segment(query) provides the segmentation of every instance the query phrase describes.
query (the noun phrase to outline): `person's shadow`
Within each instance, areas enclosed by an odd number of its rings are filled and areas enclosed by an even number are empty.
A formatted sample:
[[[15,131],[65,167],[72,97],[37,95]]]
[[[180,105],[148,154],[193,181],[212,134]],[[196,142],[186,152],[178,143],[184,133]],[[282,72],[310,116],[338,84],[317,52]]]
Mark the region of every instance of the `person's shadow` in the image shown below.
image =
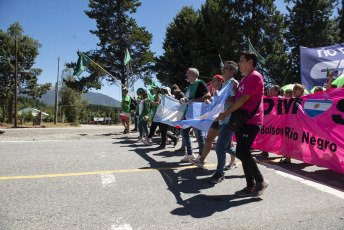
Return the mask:
[[[211,196],[203,194],[200,194],[183,201],[183,207],[177,208],[171,211],[171,214],[176,215],[185,216],[189,215],[195,218],[202,218],[210,216],[217,212],[221,212],[230,208],[250,203],[257,202],[261,201],[261,198],[242,199],[238,199],[235,195],[217,195]]]
[[[186,200],[181,197],[182,193],[194,194],[201,193],[201,191],[214,187],[215,185],[208,182],[210,176],[215,170],[205,170],[190,168],[183,169],[182,167],[186,165],[189,166],[189,163],[157,161],[147,154],[157,150],[153,147],[143,148],[136,148],[136,144],[128,145],[134,148],[132,150],[148,162],[150,166],[142,168],[140,169],[153,168],[158,170],[165,182],[168,188],[174,196],[178,204],[182,206],[182,207],[172,210],[170,214],[177,215],[183,215],[181,216],[189,215],[196,218],[201,218],[210,216],[216,212],[220,212],[229,208],[253,202],[256,202],[262,200],[260,198],[248,199],[239,199],[233,195],[225,195],[211,196],[200,194],[194,196]],[[235,178],[245,178],[243,176],[230,175],[232,176],[226,176],[226,179]],[[124,144],[128,144],[129,140],[121,143]],[[168,154],[164,152],[163,155]],[[153,155],[157,155],[154,152]]]

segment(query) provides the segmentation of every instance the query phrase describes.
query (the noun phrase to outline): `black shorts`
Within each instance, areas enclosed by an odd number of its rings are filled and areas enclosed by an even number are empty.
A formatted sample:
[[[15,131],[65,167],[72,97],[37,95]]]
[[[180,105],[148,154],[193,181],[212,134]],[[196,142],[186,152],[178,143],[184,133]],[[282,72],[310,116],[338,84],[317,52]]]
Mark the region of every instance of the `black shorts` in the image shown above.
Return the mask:
[[[214,121],[211,126],[210,128],[212,128],[218,130],[219,130],[219,125],[220,127],[219,122],[220,121]]]

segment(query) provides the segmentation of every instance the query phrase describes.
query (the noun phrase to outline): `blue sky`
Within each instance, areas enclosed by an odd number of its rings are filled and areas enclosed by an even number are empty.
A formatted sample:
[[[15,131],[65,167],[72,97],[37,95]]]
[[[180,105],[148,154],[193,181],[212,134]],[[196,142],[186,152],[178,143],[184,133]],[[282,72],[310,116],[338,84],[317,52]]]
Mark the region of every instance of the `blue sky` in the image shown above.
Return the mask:
[[[98,38],[88,31],[96,28],[95,20],[90,19],[85,15],[84,10],[88,8],[88,0],[0,0],[0,29],[6,31],[10,24],[18,21],[24,29],[24,34],[29,36],[38,41],[43,45],[39,50],[39,55],[36,60],[35,68],[40,68],[44,70],[39,79],[39,84],[50,82],[55,85],[57,78],[58,57],[60,57],[60,76],[65,62],[77,61],[77,50],[86,51],[96,49]],[[142,4],[138,9],[136,14],[132,15],[139,26],[144,26],[149,32],[153,34],[153,41],[150,49],[158,55],[163,54],[162,44],[165,37],[166,28],[183,6],[191,6],[195,9],[199,9],[206,0],[141,0]],[[109,85],[104,81],[104,86],[101,90],[93,91],[103,93],[120,101],[120,91],[118,86],[113,85]],[[276,3],[279,10],[283,12],[285,8],[282,0],[277,0]],[[143,86],[143,82],[140,80],[135,83],[135,89]]]

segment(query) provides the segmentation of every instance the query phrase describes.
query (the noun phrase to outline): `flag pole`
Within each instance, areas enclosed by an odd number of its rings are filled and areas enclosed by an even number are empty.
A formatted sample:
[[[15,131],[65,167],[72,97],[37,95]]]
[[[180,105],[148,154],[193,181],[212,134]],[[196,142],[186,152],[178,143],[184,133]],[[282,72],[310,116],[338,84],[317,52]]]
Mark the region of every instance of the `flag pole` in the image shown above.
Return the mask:
[[[135,83],[133,75],[132,66],[132,62],[130,61],[129,63],[132,77],[132,81],[134,94],[134,99],[135,97],[135,90],[134,83]]]
[[[120,83],[122,82],[120,82],[113,76],[107,71],[103,68],[97,63],[87,56],[88,55],[82,54],[88,57],[92,62],[104,71],[109,75],[119,84],[124,88],[126,88],[125,86]],[[128,88],[128,93],[130,93],[133,97],[134,95],[133,93],[129,91],[129,90]]]

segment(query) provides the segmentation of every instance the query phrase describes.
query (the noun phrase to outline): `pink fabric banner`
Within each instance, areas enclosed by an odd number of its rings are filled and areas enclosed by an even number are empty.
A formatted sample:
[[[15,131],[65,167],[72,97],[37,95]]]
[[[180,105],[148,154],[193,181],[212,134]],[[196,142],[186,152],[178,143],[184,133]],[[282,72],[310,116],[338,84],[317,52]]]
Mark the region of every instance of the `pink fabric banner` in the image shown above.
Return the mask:
[[[264,97],[264,125],[258,135],[252,148],[277,154],[289,157],[322,167],[328,168],[338,172],[344,174],[344,88],[338,88],[326,91],[308,95],[298,98],[278,98]]]

